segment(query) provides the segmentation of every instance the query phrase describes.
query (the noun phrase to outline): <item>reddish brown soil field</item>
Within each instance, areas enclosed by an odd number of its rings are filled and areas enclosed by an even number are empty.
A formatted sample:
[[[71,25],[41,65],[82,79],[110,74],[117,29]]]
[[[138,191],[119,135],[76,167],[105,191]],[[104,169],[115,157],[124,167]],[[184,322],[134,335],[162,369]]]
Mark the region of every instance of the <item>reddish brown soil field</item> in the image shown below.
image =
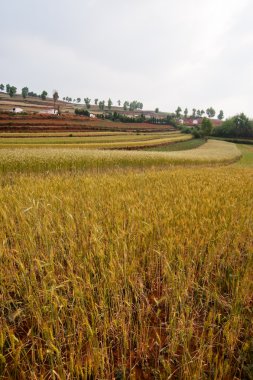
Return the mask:
[[[52,115],[20,115],[10,116],[7,114],[0,114],[0,131],[5,132],[49,132],[72,131],[118,131],[127,132],[131,131],[148,132],[171,131],[175,129],[171,126],[165,125],[158,125],[146,123],[123,123],[97,119],[91,119],[87,117],[71,115],[54,116]]]

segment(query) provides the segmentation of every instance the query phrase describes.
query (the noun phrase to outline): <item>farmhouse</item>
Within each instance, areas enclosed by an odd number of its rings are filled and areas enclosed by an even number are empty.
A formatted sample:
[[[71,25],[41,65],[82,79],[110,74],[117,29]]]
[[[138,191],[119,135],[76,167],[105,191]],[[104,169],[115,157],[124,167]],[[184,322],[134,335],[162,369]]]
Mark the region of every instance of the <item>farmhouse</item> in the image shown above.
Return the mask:
[[[183,123],[181,124],[187,125],[185,126],[191,127],[201,124],[202,120],[202,118],[186,118],[181,120],[183,120]]]
[[[204,118],[191,118],[183,119],[183,124],[189,127],[193,127],[201,124],[203,119]],[[220,126],[222,123],[222,121],[217,119],[210,119],[214,127],[215,126]]]
[[[11,112],[15,113],[19,113],[23,112],[23,109],[18,107],[13,107],[11,110]]]

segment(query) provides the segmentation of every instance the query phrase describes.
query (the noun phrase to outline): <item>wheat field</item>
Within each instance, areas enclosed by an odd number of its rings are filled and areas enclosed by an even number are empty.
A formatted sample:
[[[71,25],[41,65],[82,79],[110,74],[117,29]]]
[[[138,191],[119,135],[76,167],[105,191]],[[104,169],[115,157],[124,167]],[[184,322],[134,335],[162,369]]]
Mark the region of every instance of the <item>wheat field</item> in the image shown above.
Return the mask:
[[[233,144],[210,141],[199,148],[183,152],[151,153],[152,159],[162,154],[168,156],[169,166],[162,169],[160,163],[155,169],[154,162],[138,171],[119,163],[119,169],[111,171],[69,171],[69,164],[54,173],[53,159],[57,161],[64,150],[55,150],[55,157],[51,149],[31,150],[13,150],[9,156],[1,149],[0,205],[0,279],[0,379],[96,380],[195,379],[223,380],[252,378],[253,332],[252,316],[253,288],[253,220],[252,215],[253,169],[238,166],[208,167],[210,162],[221,165],[238,159],[242,153]],[[111,154],[114,161],[130,156],[144,158],[149,152],[119,152],[91,151],[104,158]],[[52,159],[51,165],[33,168],[29,163],[43,156],[44,161]],[[74,158],[79,155],[86,158],[83,150],[73,149]],[[26,164],[15,169],[18,164],[18,158]]]
[[[12,147],[0,149],[0,173],[17,172],[22,172],[26,173],[33,172],[55,171],[62,172],[66,170],[71,171],[82,171],[89,170],[102,171],[106,169],[133,168],[142,168],[177,165],[201,165],[206,164],[210,165],[227,164],[238,160],[241,156],[241,152],[234,144],[226,142],[210,140],[205,144],[196,149],[186,150],[188,151],[168,152],[134,151],[118,150],[113,151],[93,149],[95,150],[84,149],[61,148],[18,148],[12,149]]]
[[[74,137],[42,137],[38,138],[34,137],[26,138],[25,137],[19,138],[18,137],[12,138],[0,138],[0,148],[10,147],[15,148],[22,147],[20,148],[30,147],[28,148],[50,147],[59,148],[63,147],[93,149],[135,149],[155,146],[186,141],[192,139],[193,136],[184,134],[171,132],[167,134],[148,134],[133,134],[110,136]]]

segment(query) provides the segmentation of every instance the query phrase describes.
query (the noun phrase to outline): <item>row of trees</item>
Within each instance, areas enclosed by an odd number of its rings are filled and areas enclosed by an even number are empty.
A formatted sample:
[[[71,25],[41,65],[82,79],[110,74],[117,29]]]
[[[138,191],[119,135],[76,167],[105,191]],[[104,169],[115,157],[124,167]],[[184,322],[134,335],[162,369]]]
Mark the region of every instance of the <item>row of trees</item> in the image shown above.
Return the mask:
[[[251,120],[243,113],[241,113],[225,120],[220,126],[213,127],[212,122],[209,118],[204,117],[201,124],[191,128],[183,126],[181,128],[182,132],[189,133],[193,134],[196,138],[212,136],[225,138],[230,138],[239,139],[243,138],[247,139],[249,138],[253,138],[253,120]]]
[[[216,113],[213,107],[206,108],[206,110],[193,108],[191,114],[186,107],[183,112],[182,109],[179,105],[175,112],[175,117],[179,118],[182,117],[188,118],[189,117],[195,118],[198,117],[202,117],[206,114],[210,118],[215,117]],[[130,110],[128,111],[143,110],[143,103],[135,100],[131,102],[127,101],[122,102],[119,99],[116,104],[120,107],[122,103],[124,111]],[[28,96],[39,97],[43,100],[46,100],[48,93],[47,91],[43,90],[41,94],[34,93],[29,91],[28,87],[23,87],[21,91],[22,96],[25,100]],[[8,84],[4,85],[0,83],[0,91],[6,91],[12,98],[17,92],[17,88]],[[99,99],[95,97],[94,102],[96,106],[97,104],[101,111],[105,111],[106,103],[104,100],[99,101]],[[87,110],[91,108],[91,99],[87,97],[83,99]],[[217,116],[218,120],[223,120],[224,116],[223,110],[220,110]],[[108,110],[111,110],[113,103],[110,97],[107,102],[107,105]],[[68,97],[63,97],[63,101],[72,102],[72,98],[67,96]],[[73,100],[74,103],[80,103],[82,99],[79,97]],[[155,113],[159,113],[159,108],[155,108]]]
[[[81,98],[71,99],[73,98],[66,96],[68,97],[63,97],[63,100],[69,102],[79,103],[83,100]],[[98,100],[97,97],[94,101],[95,105],[98,105],[100,110],[104,110],[105,108],[105,101],[100,101],[98,104]],[[83,99],[84,103],[85,103],[86,107],[87,110],[91,108],[91,99],[87,97]],[[107,103],[108,110],[109,109],[111,109],[113,103],[112,102],[110,98]]]
[[[123,105],[124,110],[128,110],[132,111],[139,110],[137,109],[142,110],[143,108],[143,103],[142,103],[138,101],[135,100],[131,102],[125,101]]]
[[[48,93],[47,91],[43,90],[41,94],[38,94],[29,90],[28,87],[23,87],[21,91],[22,96],[25,100],[28,96],[36,97],[40,97],[42,100],[46,100]],[[135,100],[131,102],[127,101],[124,102],[123,105],[124,110],[128,110],[133,111],[138,109],[142,110],[143,108],[143,103]],[[8,94],[12,97],[17,94],[17,88],[8,84],[4,85],[5,84],[0,84],[0,90],[3,91],[5,90]],[[100,101],[97,97],[94,101],[95,105],[98,105],[100,110],[104,110],[106,106],[106,102],[104,100]],[[83,100],[79,97],[73,100],[72,98],[67,96],[68,97],[63,97],[63,100],[69,102],[79,103]],[[91,99],[87,97],[83,99],[87,109],[90,109],[91,105]],[[110,111],[111,110],[113,103],[111,99],[109,98],[107,102],[107,107]],[[120,107],[122,103],[119,99],[116,104]]]
[[[3,91],[5,90],[7,94],[8,93],[11,96],[9,97],[13,97],[17,92],[17,88],[14,86],[9,85],[11,84],[6,84],[6,86],[5,86],[2,84],[0,84],[0,90]]]
[[[253,121],[248,118],[244,113],[241,113],[224,121],[222,125],[217,127],[213,129],[212,135],[218,137],[244,138],[252,138],[253,136]]]
[[[47,91],[43,90],[41,94],[34,93],[33,91],[29,91],[29,88],[27,87],[23,87],[21,90],[21,94],[24,99],[25,99],[29,96],[34,97],[38,97],[42,99],[42,100],[46,100],[48,93]],[[15,86],[11,86],[10,84],[3,85],[5,84],[0,84],[0,89],[1,91],[5,91],[10,97],[14,97],[17,93],[17,89]]]
[[[190,114],[188,110],[188,108],[185,108],[183,112],[181,107],[178,107],[175,112],[176,117],[179,118],[184,116],[186,118],[190,117],[194,118],[198,117],[202,117],[206,114],[209,118],[211,118],[215,117],[216,113],[215,109],[212,107],[207,108],[206,111],[194,108],[192,109],[192,113]],[[221,109],[217,116],[218,119],[221,120],[224,118],[224,113]]]
[[[116,112],[110,113],[112,112],[108,113],[104,116],[102,114],[102,118],[112,120],[110,121],[117,121],[125,123],[141,123],[145,121],[145,117],[142,113],[140,116],[136,117],[130,117]]]
[[[47,91],[43,90],[41,94],[39,95],[31,91],[32,92],[30,92],[28,87],[23,87],[21,91],[22,96],[25,100],[28,96],[39,97],[43,100],[46,100],[48,93]],[[5,90],[8,95],[9,93],[10,97],[13,97],[17,92],[17,88],[8,84],[5,85],[5,86],[2,84],[0,84],[0,90],[3,91]],[[59,98],[59,96],[58,91],[54,90],[53,92],[54,110],[56,109],[56,104]]]
[[[175,117],[179,118],[184,116],[186,118],[190,117],[194,118],[198,117],[202,117],[206,114],[210,118],[212,118],[217,114],[213,107],[206,108],[206,111],[198,109],[193,108],[191,115],[186,107],[183,113],[182,108],[178,107],[175,112]],[[130,111],[141,110],[143,109],[143,103],[135,100],[131,102],[127,101],[123,102],[123,108],[125,111],[128,110]],[[100,111],[105,111],[106,101],[99,101],[97,97],[94,101],[94,104],[99,106]],[[84,102],[88,110],[91,106],[91,98],[84,98]],[[224,116],[223,110],[220,110],[217,116],[218,120],[223,120]],[[107,109],[111,110],[113,103],[110,97],[107,102]],[[62,99],[72,103],[72,98],[66,97]],[[81,98],[73,99],[73,102],[81,103]],[[159,107],[155,108],[155,113],[159,113]],[[120,100],[117,101],[118,107],[122,104]]]
[[[142,123],[144,122],[152,124],[167,125],[173,126],[177,128],[178,126],[177,120],[175,119],[174,114],[169,114],[165,116],[167,117],[161,118],[155,118],[157,117],[148,118],[143,114],[141,114],[137,117],[122,114],[115,111],[100,115],[96,116],[103,119],[108,119],[112,121],[119,121],[125,123]],[[81,111],[77,109],[74,111],[79,115],[84,115],[86,116],[88,111],[86,110]]]
[[[134,111],[139,109],[140,110],[144,109],[143,108],[143,103],[140,102],[135,100],[131,102],[127,101],[126,100],[123,104],[120,99],[119,101],[118,99],[117,104],[120,107],[122,104],[124,110]],[[94,99],[94,104],[99,107],[100,111],[104,111],[106,106],[108,110],[111,110],[112,108],[113,103],[110,97],[106,103],[104,100],[100,100],[97,98]],[[87,97],[83,99],[87,110],[91,108],[91,99]],[[68,97],[63,97],[63,100],[68,102],[72,102],[72,98],[67,96]],[[79,98],[73,99],[74,104],[75,103],[80,103],[82,99],[78,97]]]

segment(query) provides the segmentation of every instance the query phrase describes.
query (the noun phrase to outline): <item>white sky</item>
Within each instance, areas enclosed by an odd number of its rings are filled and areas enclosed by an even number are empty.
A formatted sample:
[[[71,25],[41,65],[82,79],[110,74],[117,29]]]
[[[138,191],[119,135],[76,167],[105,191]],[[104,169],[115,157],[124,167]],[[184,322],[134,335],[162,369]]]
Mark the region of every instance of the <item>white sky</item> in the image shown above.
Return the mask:
[[[252,94],[253,90],[253,0],[72,0],[1,0],[0,42],[1,46],[0,67],[0,83],[16,85],[19,89],[27,85],[31,91],[40,92],[45,89],[51,94],[53,89],[57,89],[61,97],[66,96],[106,100],[111,97],[115,105],[118,99],[143,101],[145,109],[158,107],[164,111],[174,111],[177,106],[202,109],[212,106],[218,111],[223,108],[226,117],[242,111],[253,118]]]

